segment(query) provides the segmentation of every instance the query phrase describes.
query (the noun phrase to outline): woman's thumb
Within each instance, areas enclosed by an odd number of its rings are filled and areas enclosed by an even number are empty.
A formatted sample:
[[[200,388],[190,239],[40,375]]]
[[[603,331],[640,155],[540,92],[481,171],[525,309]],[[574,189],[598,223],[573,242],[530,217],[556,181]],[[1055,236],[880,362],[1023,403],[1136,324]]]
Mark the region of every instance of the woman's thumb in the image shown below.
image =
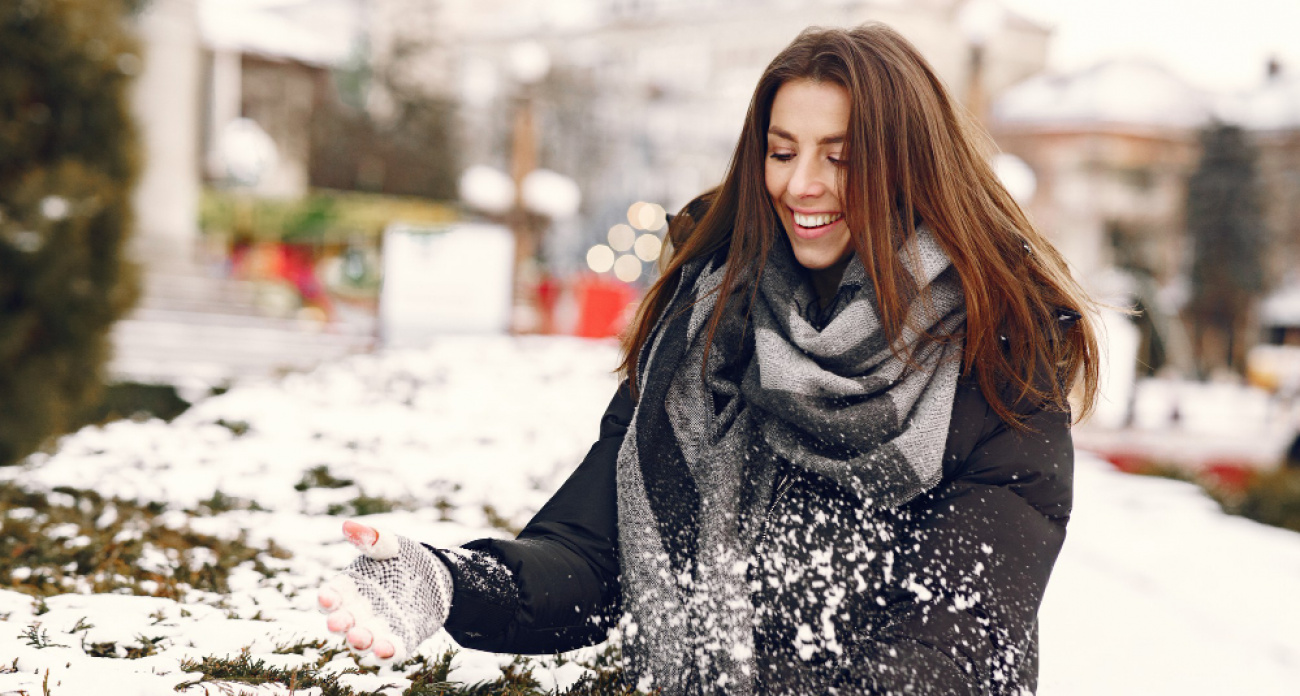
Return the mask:
[[[346,520],[343,525],[343,534],[358,550],[369,558],[380,560],[393,557],[399,553],[400,545],[397,536],[387,531],[382,532],[378,529],[353,520]]]

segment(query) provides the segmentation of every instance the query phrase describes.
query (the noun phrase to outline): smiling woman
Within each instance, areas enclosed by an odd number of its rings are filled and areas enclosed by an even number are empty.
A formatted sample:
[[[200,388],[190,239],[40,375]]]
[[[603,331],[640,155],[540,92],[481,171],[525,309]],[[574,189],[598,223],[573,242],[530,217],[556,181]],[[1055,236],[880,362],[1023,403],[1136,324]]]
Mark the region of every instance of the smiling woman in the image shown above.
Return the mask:
[[[1063,539],[1071,505],[1072,452],[1066,394],[1078,381],[1086,412],[1096,389],[1096,345],[1084,297],[1057,253],[1033,227],[995,178],[963,116],[915,48],[890,28],[876,24],[850,29],[808,29],[775,58],[759,81],[726,178],[669,223],[673,252],[626,341],[622,384],[601,422],[601,437],[575,472],[515,540],[478,540],[454,551],[424,548],[396,535],[349,522],[345,532],[366,554],[320,593],[330,628],[345,633],[352,647],[398,661],[442,626],[463,646],[503,652],[555,652],[601,641],[617,626],[630,685],[667,694],[1020,694],[1037,686],[1037,609]]]
[[[787,83],[779,89],[773,102],[768,133],[768,157],[765,169],[766,187],[797,261],[811,272],[813,286],[823,304],[833,295],[852,251],[850,234],[844,219],[841,192],[844,142],[850,115],[849,94],[844,88],[832,83],[799,80]]]

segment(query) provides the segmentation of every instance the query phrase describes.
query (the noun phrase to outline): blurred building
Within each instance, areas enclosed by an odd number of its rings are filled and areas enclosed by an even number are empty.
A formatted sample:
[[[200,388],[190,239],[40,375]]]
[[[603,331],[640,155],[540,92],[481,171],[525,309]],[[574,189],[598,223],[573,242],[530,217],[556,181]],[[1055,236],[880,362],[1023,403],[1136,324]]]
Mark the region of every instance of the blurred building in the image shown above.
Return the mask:
[[[410,77],[459,100],[465,164],[488,164],[509,172],[514,115],[525,98],[533,107],[538,127],[537,164],[574,178],[583,190],[582,218],[552,237],[552,262],[579,264],[587,243],[600,237],[637,200],[658,201],[672,211],[721,179],[732,153],[753,88],[766,64],[806,26],[847,26],[878,19],[894,27],[916,43],[959,98],[976,104],[1043,69],[1050,31],[985,0],[800,0],[577,0],[539,3],[528,0],[482,0],[473,3],[376,0],[371,7],[370,47],[377,60],[398,50],[422,52]],[[965,21],[970,6],[983,8],[978,22]],[[526,45],[544,48],[541,66],[534,51],[519,50]]]
[[[199,31],[202,39],[202,144],[205,180],[227,184],[233,169],[258,169],[258,162],[235,162],[261,153],[239,152],[258,146],[230,125],[240,119],[246,119],[269,137],[270,152],[262,155],[261,171],[241,172],[241,183],[257,195],[287,198],[303,196],[310,186],[313,114],[333,96],[332,71],[355,55],[362,26],[362,9],[358,0],[199,0]]]
[[[1186,240],[1187,181],[1201,157],[1198,131],[1215,120],[1238,124],[1249,132],[1256,151],[1269,253],[1265,257],[1267,279],[1278,293],[1263,305],[1266,336],[1300,335],[1271,323],[1298,314],[1284,298],[1296,297],[1300,264],[1300,79],[1286,76],[1276,62],[1268,67],[1266,80],[1257,88],[1241,94],[1203,93],[1160,65],[1143,60],[1120,58],[1069,74],[1036,76],[1007,91],[992,106],[992,129],[1002,149],[1023,159],[1036,174],[1037,189],[1025,208],[1070,260],[1083,283],[1114,302],[1135,301],[1145,309],[1141,361],[1156,368],[1169,357],[1186,369],[1191,356],[1175,320],[1187,296],[1188,251]],[[1149,352],[1153,342],[1161,343],[1158,356]]]
[[[1023,159],[1036,174],[1037,188],[1026,209],[1066,256],[1083,282],[1096,281],[1103,270],[1115,266],[1148,273],[1163,285],[1172,283],[1183,270],[1183,211],[1186,200],[1186,179],[1199,159],[1197,132],[1213,115],[1213,100],[1160,65],[1142,60],[1112,60],[1072,74],[1036,76],[1007,91],[992,106],[992,131],[1002,149]]]
[[[1186,181],[1200,158],[1197,132],[1215,119],[1247,128],[1257,149],[1264,209],[1272,253],[1267,261],[1274,284],[1300,281],[1293,270],[1300,267],[1300,77],[1284,75],[1277,63],[1269,66],[1267,79],[1256,89],[1240,94],[1211,94],[1200,91],[1160,65],[1143,60],[1114,60],[1067,75],[1039,75],[1007,91],[993,106],[992,131],[1003,150],[1024,159],[1036,173],[1038,188],[1027,209],[1065,252],[1085,280],[1109,266],[1147,270],[1162,283],[1176,282],[1186,263],[1183,240]]]
[[[136,21],[144,60],[132,94],[132,104],[144,151],[141,178],[134,197],[137,228],[132,250],[143,268],[143,294],[135,311],[114,327],[110,375],[116,380],[212,386],[240,376],[272,374],[282,369],[304,368],[369,346],[371,337],[345,327],[326,330],[317,322],[267,316],[254,283],[225,277],[207,260],[200,259],[200,206],[204,180],[231,184],[232,163],[249,195],[293,197],[307,192],[309,157],[306,136],[321,83],[330,80],[330,68],[349,56],[360,17],[354,0],[151,0]],[[233,144],[223,150],[223,137],[233,122],[241,125]]]

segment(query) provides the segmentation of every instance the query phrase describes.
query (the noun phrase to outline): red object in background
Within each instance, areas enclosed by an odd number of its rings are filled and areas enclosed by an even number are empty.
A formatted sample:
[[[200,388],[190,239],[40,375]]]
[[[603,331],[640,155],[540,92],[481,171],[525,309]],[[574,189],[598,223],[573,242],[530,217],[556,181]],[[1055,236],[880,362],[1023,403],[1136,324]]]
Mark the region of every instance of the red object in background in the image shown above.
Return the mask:
[[[539,315],[539,333],[551,335],[556,332],[555,321],[555,311],[562,288],[558,280],[546,272],[537,284],[536,291],[536,296]]]
[[[1199,474],[1206,480],[1222,490],[1237,493],[1245,491],[1255,474],[1255,470],[1247,464],[1233,461],[1212,461],[1206,462]]]
[[[1112,452],[1104,454],[1104,458],[1119,471],[1126,473],[1142,473],[1147,467],[1148,460],[1140,455],[1132,455]]]
[[[303,306],[317,307],[328,316],[332,313],[332,303],[324,285],[316,276],[316,250],[310,245],[293,244],[278,242],[253,243],[242,239],[233,244],[230,253],[230,272],[233,277],[262,281],[279,280],[291,284],[298,293]]]
[[[291,244],[279,244],[280,266],[278,270],[281,277],[294,285],[302,297],[305,304],[328,305],[323,286],[317,278],[315,272],[315,252],[311,246]]]
[[[1250,464],[1235,460],[1208,460],[1193,470],[1189,469],[1186,473],[1194,473],[1197,481],[1204,486],[1210,486],[1223,491],[1237,493],[1245,491],[1256,474],[1256,470]],[[1104,457],[1116,470],[1126,473],[1144,475],[1152,473],[1152,463],[1150,459],[1141,455],[1118,452],[1104,453]]]
[[[628,319],[628,307],[636,300],[636,294],[630,286],[620,281],[608,279],[597,276],[585,276],[577,282],[576,291],[579,308],[577,325],[575,329],[575,335],[589,338],[604,338],[617,336],[626,326]]]

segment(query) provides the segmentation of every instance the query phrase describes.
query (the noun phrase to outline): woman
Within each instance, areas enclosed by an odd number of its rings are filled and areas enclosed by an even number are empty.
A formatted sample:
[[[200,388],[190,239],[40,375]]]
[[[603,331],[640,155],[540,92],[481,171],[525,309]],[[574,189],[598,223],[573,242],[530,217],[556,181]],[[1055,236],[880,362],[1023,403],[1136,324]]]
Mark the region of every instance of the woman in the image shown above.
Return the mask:
[[[774,59],[758,84],[729,172],[720,186],[689,205],[669,227],[675,253],[646,299],[626,347],[623,384],[602,420],[600,439],[574,474],[514,541],[475,541],[459,551],[437,551],[350,521],[344,531],[366,555],[322,591],[321,605],[354,648],[397,659],[443,625],[463,646],[496,651],[553,652],[598,642],[617,621],[630,676],[638,686],[668,693],[1019,693],[1036,685],[1036,614],[1070,511],[1072,454],[1066,393],[1080,375],[1085,411],[1096,389],[1096,344],[1085,313],[1089,302],[1070,278],[1064,263],[1006,193],[975,146],[974,133],[917,50],[887,26],[868,25],[851,30],[807,30]]]

